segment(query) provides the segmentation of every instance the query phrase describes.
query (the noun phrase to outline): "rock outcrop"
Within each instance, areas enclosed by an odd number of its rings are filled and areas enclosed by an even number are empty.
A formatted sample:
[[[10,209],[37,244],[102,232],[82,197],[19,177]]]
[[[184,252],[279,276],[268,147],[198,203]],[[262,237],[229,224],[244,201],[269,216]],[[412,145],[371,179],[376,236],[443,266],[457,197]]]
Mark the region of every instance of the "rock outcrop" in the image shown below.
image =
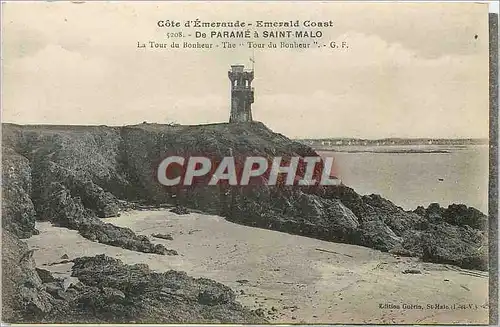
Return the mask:
[[[35,263],[32,257],[32,253],[28,248],[26,244],[10,231],[3,229],[2,232],[2,322],[12,322],[35,321],[39,317],[49,313],[54,307],[55,303],[51,295],[46,292],[42,284],[42,281],[35,269]]]
[[[163,273],[152,272],[146,264],[126,265],[120,261],[103,255],[73,259],[73,275],[65,280],[54,278],[48,271],[35,268],[35,264],[26,245],[10,232],[4,230],[2,253],[2,317],[4,322],[29,323],[218,323],[266,323],[265,319],[236,302],[234,292],[226,286],[211,280],[202,278],[195,279],[182,272],[170,271]],[[72,278],[74,282],[66,282]]]
[[[421,257],[424,261],[453,264],[463,268],[484,270],[488,270],[487,251],[488,245],[487,232],[487,217],[476,209],[462,205],[453,204],[444,209],[434,202],[427,209],[420,207],[413,211],[425,219],[425,226],[418,231],[412,230],[407,231],[404,236],[404,242],[399,246],[393,249],[392,252],[398,254]]]
[[[145,252],[162,253],[167,249],[158,249],[142,236],[133,236],[131,231],[107,225],[98,218],[116,215],[127,201],[141,202],[146,205],[159,206],[169,203],[180,213],[186,213],[185,206],[221,215],[234,222],[332,241],[361,245],[384,251],[394,251],[441,262],[451,262],[473,268],[484,269],[484,264],[478,262],[478,255],[485,263],[486,258],[483,254],[487,217],[475,209],[457,205],[435,211],[432,206],[428,209],[419,208],[414,212],[408,212],[377,195],[361,196],[346,185],[294,187],[264,185],[267,177],[263,176],[260,184],[245,187],[224,185],[210,186],[195,184],[190,187],[164,187],[156,179],[158,165],[167,155],[192,156],[205,156],[217,161],[226,156],[234,157],[238,167],[247,156],[262,156],[269,159],[279,156],[284,158],[318,156],[312,149],[271,131],[261,123],[219,124],[193,126],[175,126],[148,124],[121,127],[59,126],[4,126],[4,142],[29,160],[33,174],[32,199],[38,220],[48,219],[61,226],[76,229],[87,238],[105,243]],[[427,249],[422,244],[435,237],[438,232],[449,238],[450,246]],[[464,258],[457,260],[452,243],[471,251],[462,251]],[[432,235],[417,239],[417,235]]]
[[[479,230],[486,230],[488,226],[488,220],[486,216],[478,210],[472,207],[468,207],[463,204],[454,204],[450,205],[446,208],[441,207],[438,203],[432,203],[426,208],[420,206],[413,211],[421,216],[425,217],[429,222],[436,223],[440,223],[445,222],[452,225],[460,227],[468,227]]]
[[[194,323],[265,323],[266,321],[236,302],[234,292],[226,286],[211,280],[202,278],[195,279],[182,272],[170,271],[163,273],[152,272],[147,265],[140,264],[132,265],[125,265],[119,260],[101,255],[94,257],[84,257],[75,259],[72,276],[77,277],[80,283],[70,286],[63,296],[68,298],[68,306],[59,310],[54,310],[48,315],[44,317],[44,322],[103,323]],[[87,310],[81,310],[82,305]]]
[[[120,202],[112,193],[104,190],[99,184],[110,189],[124,189],[128,183],[117,171],[119,164],[117,160],[119,140],[117,134],[106,128],[91,128],[91,132],[83,133],[77,127],[75,131],[60,130],[56,132],[49,129],[34,130],[23,133],[21,128],[4,131],[4,140],[7,146],[3,149],[3,199],[2,204],[3,226],[21,238],[29,237],[36,232],[34,228],[35,219],[51,221],[58,226],[78,230],[82,236],[95,241],[132,250],[148,253],[167,254],[176,254],[174,250],[169,250],[160,244],[152,244],[146,236],[137,235],[129,229],[105,223],[100,218],[116,216],[120,208]]]
[[[132,230],[106,223],[95,216],[95,211],[84,205],[81,195],[89,194],[94,185],[89,180],[86,184],[78,183],[76,189],[67,188],[68,183],[63,179],[54,178],[51,174],[56,166],[53,162],[48,162],[47,166],[33,174],[37,185],[45,185],[39,192],[35,202],[36,206],[37,214],[40,220],[49,220],[57,226],[78,230],[81,235],[89,240],[146,253],[167,254],[177,255],[175,251],[166,249],[162,244],[152,244],[146,236],[140,235],[136,235]],[[110,200],[111,205],[115,205],[115,198],[97,187],[100,192],[92,194],[98,199],[95,203],[103,203],[103,207],[109,207],[109,203],[105,202],[106,198]],[[103,195],[100,197],[95,194]]]
[[[34,206],[31,199],[32,186],[31,179],[31,167],[28,159],[17,153],[12,148],[4,146],[2,150],[2,228],[12,232],[20,238],[27,238],[38,233],[35,228],[35,213]]]
[[[408,212],[377,195],[361,196],[345,185],[294,187],[264,185],[266,175],[258,184],[245,187],[222,185],[217,186],[165,187],[156,182],[156,170],[159,162],[168,155],[207,156],[217,161],[226,156],[237,158],[237,166],[247,156],[275,157],[318,156],[312,149],[271,131],[263,123],[219,124],[196,126],[141,125],[120,127],[92,126],[33,126],[3,125],[3,187],[2,210],[3,316],[6,321],[25,322],[33,321],[98,323],[107,322],[178,323],[182,322],[225,323],[263,323],[260,317],[234,302],[234,293],[227,287],[209,280],[191,278],[180,272],[153,273],[144,265],[127,266],[117,260],[102,256],[74,259],[73,275],[81,282],[68,287],[45,271],[37,270],[26,245],[20,239],[36,234],[35,219],[51,221],[55,225],[76,230],[90,240],[141,252],[174,255],[178,253],[131,231],[105,222],[105,218],[115,216],[138,203],[147,207],[175,206],[174,211],[180,214],[188,214],[190,208],[221,215],[237,223],[307,236],[329,241],[350,243],[399,254],[419,257],[427,261],[452,264],[471,269],[487,269],[487,217],[476,209],[456,204],[443,209],[436,204]]]

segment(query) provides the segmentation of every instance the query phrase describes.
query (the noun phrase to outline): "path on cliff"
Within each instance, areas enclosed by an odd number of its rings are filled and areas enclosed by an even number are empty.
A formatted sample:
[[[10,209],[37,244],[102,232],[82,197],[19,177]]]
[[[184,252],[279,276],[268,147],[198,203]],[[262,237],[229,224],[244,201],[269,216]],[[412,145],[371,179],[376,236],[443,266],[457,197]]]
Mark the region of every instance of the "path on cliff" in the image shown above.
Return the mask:
[[[152,241],[178,251],[179,256],[166,256],[137,252],[89,241],[73,230],[51,226],[49,222],[38,222],[36,226],[40,233],[26,240],[29,246],[35,250],[34,257],[38,266],[49,270],[58,275],[69,275],[72,263],[49,265],[67,255],[70,259],[83,256],[91,256],[103,253],[121,260],[126,264],[145,263],[153,270],[162,271],[173,269],[187,272],[190,276],[211,278],[232,288],[237,294],[237,300],[252,309],[261,308],[266,316],[274,323],[429,323],[488,323],[487,297],[488,278],[485,272],[469,271],[444,265],[419,262],[416,258],[400,257],[363,247],[322,241],[310,238],[235,224],[227,221],[221,217],[196,213],[177,215],[166,210],[125,212],[119,217],[104,219],[118,226],[127,227],[139,234],[147,235]],[[152,237],[153,233],[171,234],[173,241]],[[399,305],[400,309],[390,309],[391,305]],[[415,306],[403,309],[403,304]],[[443,307],[429,309],[427,305]],[[424,309],[416,309],[418,304]]]

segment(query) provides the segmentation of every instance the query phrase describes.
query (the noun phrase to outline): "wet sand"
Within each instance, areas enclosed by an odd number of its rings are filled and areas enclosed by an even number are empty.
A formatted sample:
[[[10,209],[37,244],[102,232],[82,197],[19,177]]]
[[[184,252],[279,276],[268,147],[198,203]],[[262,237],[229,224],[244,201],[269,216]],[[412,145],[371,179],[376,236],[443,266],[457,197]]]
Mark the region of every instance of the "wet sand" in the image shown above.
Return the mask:
[[[160,243],[179,252],[179,256],[166,256],[136,252],[90,241],[80,236],[76,231],[55,227],[45,222],[36,224],[40,234],[26,240],[30,248],[35,248],[34,257],[38,266],[63,277],[69,276],[72,263],[47,265],[59,261],[65,253],[70,258],[95,255],[103,253],[119,259],[128,264],[145,263],[152,269],[160,272],[172,269],[186,271],[190,276],[211,278],[232,288],[237,294],[237,300],[252,309],[262,308],[272,323],[338,323],[473,324],[486,324],[488,320],[488,278],[486,272],[469,271],[446,265],[423,263],[413,258],[400,257],[363,247],[329,242],[231,223],[220,217],[196,213],[180,216],[162,209],[161,211],[134,211],[123,213],[120,217],[104,219],[118,226],[127,227],[139,234],[147,235],[154,243]],[[151,237],[153,233],[172,234],[172,241]],[[408,269],[420,271],[415,274],[403,274]]]

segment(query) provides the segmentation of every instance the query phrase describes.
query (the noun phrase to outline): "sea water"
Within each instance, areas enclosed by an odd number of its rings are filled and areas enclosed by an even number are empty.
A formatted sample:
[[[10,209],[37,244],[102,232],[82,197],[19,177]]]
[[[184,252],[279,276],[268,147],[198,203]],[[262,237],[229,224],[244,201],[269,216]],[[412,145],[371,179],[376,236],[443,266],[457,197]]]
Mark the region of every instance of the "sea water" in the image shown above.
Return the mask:
[[[488,145],[433,146],[423,146],[394,146],[376,147],[350,146],[336,147],[329,151],[317,151],[322,156],[334,156],[337,167],[338,173],[344,184],[353,188],[360,194],[379,194],[407,210],[411,210],[420,205],[427,206],[431,203],[436,202],[443,206],[447,206],[453,203],[462,203],[476,208],[487,214],[488,202]]]

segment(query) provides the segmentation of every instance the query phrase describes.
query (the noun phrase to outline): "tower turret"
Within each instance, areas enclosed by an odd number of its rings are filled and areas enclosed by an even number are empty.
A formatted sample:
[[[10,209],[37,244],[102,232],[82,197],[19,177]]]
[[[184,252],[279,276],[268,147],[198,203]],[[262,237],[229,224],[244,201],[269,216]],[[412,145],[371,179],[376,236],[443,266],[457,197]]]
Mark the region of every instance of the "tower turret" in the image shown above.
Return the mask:
[[[254,77],[254,70],[245,70],[244,65],[232,65],[231,69],[228,73],[228,76],[231,82],[231,104],[230,123],[235,122],[251,122],[252,118],[251,105],[254,101],[254,89],[251,85]]]

